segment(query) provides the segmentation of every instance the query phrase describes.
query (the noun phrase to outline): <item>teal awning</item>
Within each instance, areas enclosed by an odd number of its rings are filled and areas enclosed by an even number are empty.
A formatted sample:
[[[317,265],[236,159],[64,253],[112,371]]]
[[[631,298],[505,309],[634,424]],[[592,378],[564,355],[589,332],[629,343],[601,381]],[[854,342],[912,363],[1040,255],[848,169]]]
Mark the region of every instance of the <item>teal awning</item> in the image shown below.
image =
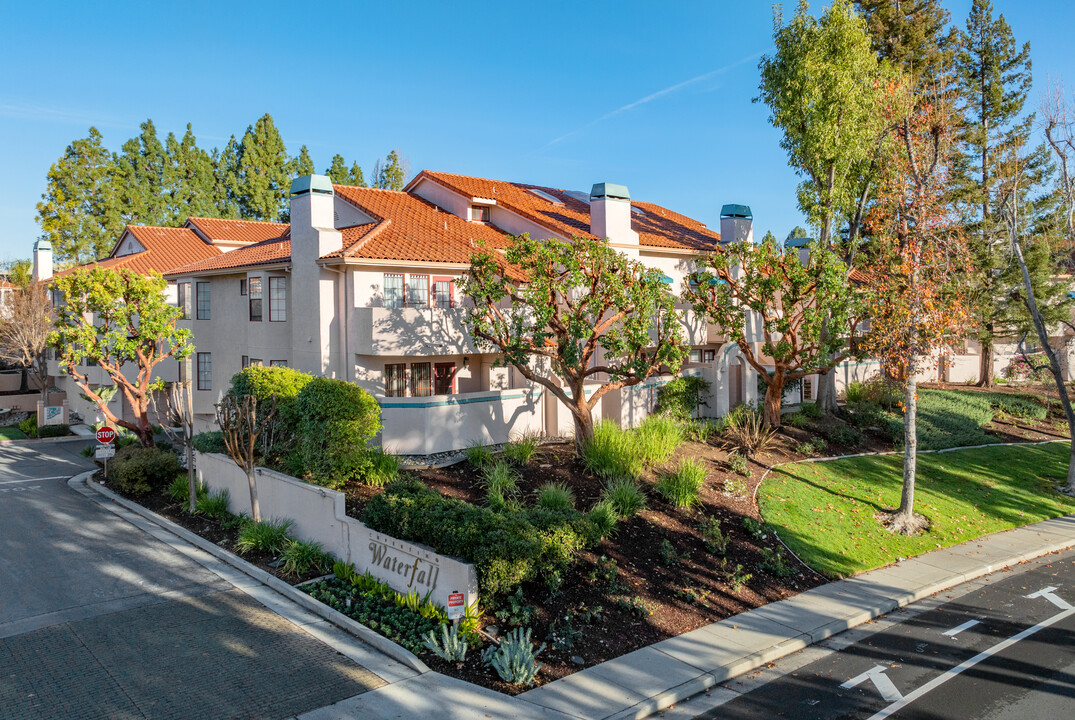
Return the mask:
[[[672,284],[674,281],[672,277],[662,274],[657,277],[658,281],[664,284]]]

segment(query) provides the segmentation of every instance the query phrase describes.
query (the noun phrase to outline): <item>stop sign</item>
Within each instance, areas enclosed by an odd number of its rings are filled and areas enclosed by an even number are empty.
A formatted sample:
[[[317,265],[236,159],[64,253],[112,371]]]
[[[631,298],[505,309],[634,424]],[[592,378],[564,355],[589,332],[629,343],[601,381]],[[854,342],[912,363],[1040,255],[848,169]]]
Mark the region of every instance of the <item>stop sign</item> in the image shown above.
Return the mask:
[[[112,443],[115,438],[116,434],[114,429],[108,426],[103,426],[96,431],[96,438],[99,443],[106,444]]]

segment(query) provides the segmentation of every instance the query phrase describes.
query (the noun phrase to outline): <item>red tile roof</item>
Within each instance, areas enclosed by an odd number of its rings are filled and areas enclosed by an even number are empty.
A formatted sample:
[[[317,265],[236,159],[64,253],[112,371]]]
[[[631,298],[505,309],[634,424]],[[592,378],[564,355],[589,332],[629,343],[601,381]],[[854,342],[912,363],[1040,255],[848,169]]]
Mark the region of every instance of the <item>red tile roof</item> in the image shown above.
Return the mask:
[[[126,229],[145,249],[144,251],[116,257],[115,253],[120,243],[113,250],[110,257],[78,267],[127,268],[144,275],[154,272],[165,274],[174,268],[223,254],[219,249],[209,244],[188,228],[161,227],[135,225],[129,225]],[[70,268],[55,274],[61,276],[71,273],[75,268]]]
[[[167,275],[171,277],[193,274],[200,272],[255,266],[274,263],[290,263],[290,233],[286,231],[283,235],[215,256],[174,268]]]
[[[199,217],[189,217],[187,224],[192,226],[204,236],[216,241],[254,243],[279,237],[287,231],[289,227],[287,223],[279,223],[259,221],[223,219]]]
[[[497,200],[497,204],[533,221],[561,235],[591,237],[589,205],[561,189],[492,180],[432,171],[423,171],[409,184],[412,188],[421,178],[427,178],[469,197],[479,197]],[[632,212],[632,227],[639,235],[639,243],[644,246],[696,250],[714,249],[720,239],[720,235],[699,222],[654,204],[632,201],[632,207],[643,212]],[[532,190],[548,194],[561,202],[555,203],[541,197]]]

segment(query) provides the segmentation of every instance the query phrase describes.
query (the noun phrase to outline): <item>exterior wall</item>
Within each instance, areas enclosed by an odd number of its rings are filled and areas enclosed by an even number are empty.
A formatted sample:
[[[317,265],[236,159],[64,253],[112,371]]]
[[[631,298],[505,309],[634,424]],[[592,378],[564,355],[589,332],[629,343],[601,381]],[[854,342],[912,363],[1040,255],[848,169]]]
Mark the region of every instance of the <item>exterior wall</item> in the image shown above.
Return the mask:
[[[0,398],[0,406],[3,411],[22,412],[37,411],[37,404],[41,401],[41,396],[39,392],[34,392],[27,394],[23,394],[7,395]],[[67,398],[66,392],[49,392],[48,399],[49,406],[63,405]]]
[[[416,590],[420,596],[430,592],[434,602],[445,607],[448,592],[465,592],[467,605],[478,600],[478,583],[474,566],[457,559],[435,553],[428,547],[403,541],[375,532],[359,521],[346,515],[345,496],[341,492],[310,484],[271,470],[260,468],[255,471],[255,480],[262,517],[294,521],[291,532],[299,539],[320,542],[325,551],[354,565],[359,573],[369,572],[402,593]],[[251,511],[248,480],[245,473],[227,455],[196,453],[197,473],[200,481],[213,491],[228,490],[231,513],[249,515]]]

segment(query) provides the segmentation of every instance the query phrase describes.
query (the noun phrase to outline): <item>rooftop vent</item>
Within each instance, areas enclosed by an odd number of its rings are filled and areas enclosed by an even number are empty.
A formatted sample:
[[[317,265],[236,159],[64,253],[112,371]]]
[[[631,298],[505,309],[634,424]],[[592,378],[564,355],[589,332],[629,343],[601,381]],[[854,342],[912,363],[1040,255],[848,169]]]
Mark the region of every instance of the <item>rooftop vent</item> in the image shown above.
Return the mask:
[[[597,183],[593,185],[590,194],[590,200],[601,199],[619,199],[630,200],[628,188],[623,184],[607,183]]]
[[[721,210],[721,217],[738,218],[745,218],[752,219],[752,213],[749,206],[737,204],[725,204]]]
[[[290,196],[295,197],[310,194],[334,195],[334,193],[331,181],[327,176],[321,175],[306,175],[295,178],[292,182],[290,189]]]

